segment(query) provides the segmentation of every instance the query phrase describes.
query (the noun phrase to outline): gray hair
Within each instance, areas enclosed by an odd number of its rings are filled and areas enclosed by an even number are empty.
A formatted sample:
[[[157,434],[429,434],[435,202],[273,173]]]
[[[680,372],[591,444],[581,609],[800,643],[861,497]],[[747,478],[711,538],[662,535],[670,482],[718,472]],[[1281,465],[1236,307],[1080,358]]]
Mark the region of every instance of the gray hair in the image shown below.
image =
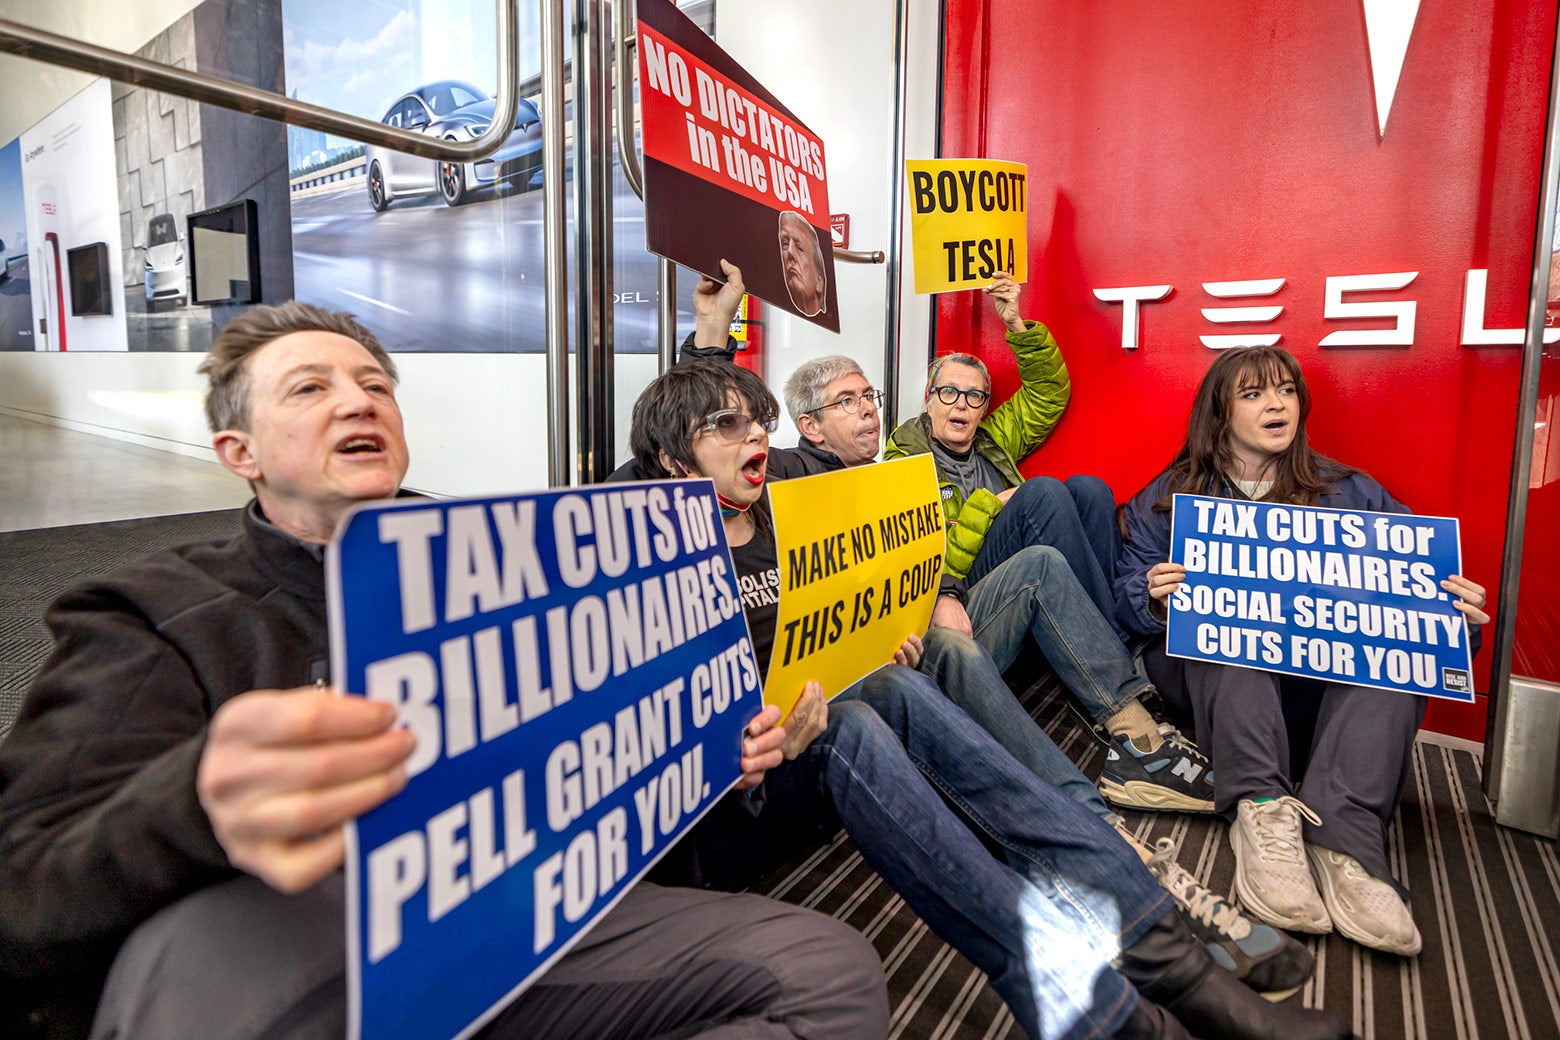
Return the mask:
[[[784,398],[787,410],[794,422],[799,422],[801,415],[815,410],[825,404],[824,395],[827,385],[835,380],[852,374],[864,376],[863,370],[855,360],[843,355],[827,355],[804,363],[795,370],[787,380],[784,387]]]
[[[951,353],[940,357],[929,367],[924,395],[924,400],[929,400],[937,377],[947,364],[959,364],[974,368],[980,372],[985,384],[985,388],[989,393],[991,386],[991,377],[986,364],[979,358],[967,353]]]

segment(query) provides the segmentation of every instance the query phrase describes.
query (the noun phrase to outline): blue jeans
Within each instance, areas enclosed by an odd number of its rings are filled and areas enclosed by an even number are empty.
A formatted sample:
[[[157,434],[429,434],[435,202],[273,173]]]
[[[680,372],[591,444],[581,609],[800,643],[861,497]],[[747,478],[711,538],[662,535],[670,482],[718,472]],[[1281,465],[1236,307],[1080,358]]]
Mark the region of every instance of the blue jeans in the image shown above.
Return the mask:
[[[1102,723],[1153,687],[1102,615],[1094,607],[1061,552],[1047,545],[1025,547],[970,586],[965,605],[977,642],[986,649],[999,672],[1006,669],[1018,655],[1026,635],[1032,637],[1065,686],[1096,721]]]
[[[1101,478],[1078,474],[1063,482],[1051,477],[1032,477],[1019,486],[994,520],[969,571],[966,579],[971,586],[1026,546],[1050,546],[1060,551],[1095,608],[1123,642],[1126,636],[1115,620],[1115,605],[1112,584],[1120,548],[1113,492]]]
[[[1111,823],[1120,818],[1107,807],[1096,786],[1088,780],[1021,706],[1004,681],[990,654],[978,642],[950,628],[931,628],[924,641],[925,651],[918,670],[934,679],[945,695],[1024,766],[1045,782]]]
[[[944,696],[929,678],[904,667],[888,665],[862,680],[830,702],[828,729],[794,760],[769,773],[767,812],[790,789],[797,796],[826,798],[865,858],[932,929],[984,971],[1028,1035],[1038,1040],[1090,1040],[1112,1036],[1135,1004],[1136,992],[1109,962],[1172,908],[1168,897],[1130,848],[1099,818],[1035,777]]]

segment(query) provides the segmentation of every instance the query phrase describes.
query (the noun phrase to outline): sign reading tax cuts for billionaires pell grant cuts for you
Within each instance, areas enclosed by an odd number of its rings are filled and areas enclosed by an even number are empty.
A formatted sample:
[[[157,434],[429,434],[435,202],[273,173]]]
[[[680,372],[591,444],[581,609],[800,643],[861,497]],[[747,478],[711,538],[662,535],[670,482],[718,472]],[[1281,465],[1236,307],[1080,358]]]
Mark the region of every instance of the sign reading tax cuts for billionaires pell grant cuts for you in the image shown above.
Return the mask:
[[[819,681],[827,698],[839,694],[862,677],[889,662],[909,634],[924,635],[937,597],[945,540],[944,522],[932,456],[927,454],[771,484],[769,491],[776,528],[778,566],[778,610],[771,662],[765,684],[765,698],[788,714],[808,681]]]
[[[839,325],[823,141],[667,0],[639,0],[637,11],[647,249],[723,281],[721,258],[740,267],[747,290],[765,301],[838,333]]]
[[[988,287],[997,271],[1005,271],[1021,283],[1027,281],[1027,167],[1020,163],[972,159],[909,160],[905,163],[909,193],[916,294]]]
[[[1438,583],[1461,570],[1459,530],[1456,519],[1251,502],[1176,494],[1172,513],[1172,561],[1186,567],[1186,579],[1169,600],[1167,653],[1178,656],[1362,686],[1463,701],[1474,700],[1465,620]]]
[[[564,953],[739,776],[741,729],[761,708],[760,683],[713,489],[709,481],[679,481],[455,502],[402,501],[360,508],[343,527],[327,555],[333,677],[341,689],[392,703],[417,738],[405,790],[347,827],[349,1017],[352,1037],[434,1040],[468,1035]]]

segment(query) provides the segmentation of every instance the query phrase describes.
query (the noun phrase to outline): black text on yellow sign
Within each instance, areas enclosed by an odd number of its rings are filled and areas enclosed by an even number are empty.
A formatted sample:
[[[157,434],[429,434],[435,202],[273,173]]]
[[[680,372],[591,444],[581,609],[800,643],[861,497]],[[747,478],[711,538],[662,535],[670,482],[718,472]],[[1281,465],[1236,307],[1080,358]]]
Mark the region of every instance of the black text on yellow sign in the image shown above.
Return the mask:
[[[871,671],[888,662],[909,634],[923,635],[930,618],[940,577],[944,539],[943,520],[931,456],[916,457],[779,483],[771,486],[781,576],[774,648],[764,698],[788,712],[807,682],[818,681],[830,697]]]
[[[911,223],[917,294],[986,287],[998,271],[1005,271],[1021,282],[1027,280],[1027,174],[1025,165],[998,160],[910,160],[906,164],[911,206]]]

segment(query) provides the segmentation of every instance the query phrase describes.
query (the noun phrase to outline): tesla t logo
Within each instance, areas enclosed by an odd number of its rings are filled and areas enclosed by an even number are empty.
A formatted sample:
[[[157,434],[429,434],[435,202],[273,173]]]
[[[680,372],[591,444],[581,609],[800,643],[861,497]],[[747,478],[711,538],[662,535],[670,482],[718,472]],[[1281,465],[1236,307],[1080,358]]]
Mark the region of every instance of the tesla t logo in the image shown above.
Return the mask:
[[[1417,17],[1421,0],[1363,0],[1368,50],[1372,69],[1379,138],[1384,136],[1391,105],[1400,79],[1408,45]]]
[[[1382,346],[1413,345],[1418,301],[1412,300],[1357,302],[1345,300],[1345,294],[1402,290],[1419,277],[1417,272],[1327,276],[1323,317],[1327,319],[1390,319],[1390,328],[1334,331],[1324,335],[1318,344],[1325,347]],[[1515,345],[1523,342],[1524,329],[1487,329],[1485,314],[1488,269],[1469,269],[1465,279],[1460,343],[1464,346]],[[1170,284],[1096,288],[1093,295],[1103,302],[1123,305],[1122,349],[1138,349],[1141,306],[1166,298],[1174,287]],[[1200,313],[1216,327],[1239,322],[1266,325],[1279,319],[1284,309],[1280,304],[1206,306]],[[1216,300],[1261,300],[1272,296],[1286,283],[1284,278],[1201,283],[1204,293]],[[1283,334],[1267,330],[1200,335],[1202,344],[1215,350],[1238,346],[1276,346]],[[1560,327],[1544,330],[1544,343],[1560,341]]]

